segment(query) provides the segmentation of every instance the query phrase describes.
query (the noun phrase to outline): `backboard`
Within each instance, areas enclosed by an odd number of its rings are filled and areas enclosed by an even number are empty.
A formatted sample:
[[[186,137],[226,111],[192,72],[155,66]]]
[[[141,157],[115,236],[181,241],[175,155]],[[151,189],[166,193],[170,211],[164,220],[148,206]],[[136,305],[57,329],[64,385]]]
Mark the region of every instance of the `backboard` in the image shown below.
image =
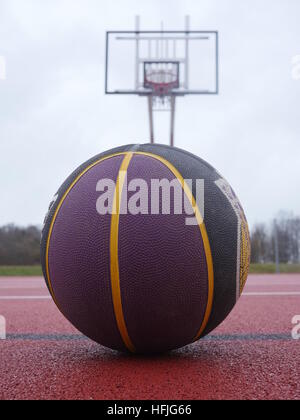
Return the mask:
[[[107,94],[126,94],[146,96],[161,96],[208,95],[218,94],[219,86],[218,31],[140,31],[129,31],[107,32],[106,41],[106,76],[105,85]]]

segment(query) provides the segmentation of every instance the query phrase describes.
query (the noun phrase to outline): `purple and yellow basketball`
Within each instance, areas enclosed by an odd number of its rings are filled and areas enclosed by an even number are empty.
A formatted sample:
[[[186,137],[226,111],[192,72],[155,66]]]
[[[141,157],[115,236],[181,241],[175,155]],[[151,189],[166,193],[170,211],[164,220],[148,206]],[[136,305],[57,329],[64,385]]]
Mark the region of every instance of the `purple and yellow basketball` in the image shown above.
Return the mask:
[[[250,258],[250,242],[247,221],[238,199],[229,185],[214,168],[194,155],[165,145],[125,145],[97,156],[78,168],[62,185],[51,204],[44,225],[41,250],[43,270],[48,288],[59,310],[81,332],[98,343],[112,349],[137,353],[157,353],[179,348],[194,342],[211,332],[224,320],[233,308],[241,294],[247,278]]]

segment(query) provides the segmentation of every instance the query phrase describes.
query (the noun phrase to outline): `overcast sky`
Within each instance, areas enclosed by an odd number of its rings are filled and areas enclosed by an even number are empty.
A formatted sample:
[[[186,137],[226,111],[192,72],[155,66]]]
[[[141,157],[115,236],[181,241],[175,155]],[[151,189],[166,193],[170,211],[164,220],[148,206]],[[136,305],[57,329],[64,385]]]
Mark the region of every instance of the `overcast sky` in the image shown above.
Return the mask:
[[[300,215],[299,179],[300,175],[300,79],[292,75],[292,58],[300,55],[300,0],[59,0],[0,0],[0,56],[6,60],[6,80],[0,80],[0,225],[12,222],[23,225],[41,224],[50,200],[65,178],[80,164],[94,155],[118,145],[135,142],[144,143],[149,140],[146,99],[141,98],[104,96],[105,30],[133,30],[135,14],[141,14],[143,29],[156,31],[164,19],[166,29],[184,29],[184,15],[190,14],[193,30],[220,30],[220,95],[216,97],[188,97],[179,99],[176,126],[176,145],[200,156],[216,167],[233,186],[241,200],[251,224],[272,219],[282,208]],[[166,114],[158,116],[157,141],[167,144],[169,122]]]

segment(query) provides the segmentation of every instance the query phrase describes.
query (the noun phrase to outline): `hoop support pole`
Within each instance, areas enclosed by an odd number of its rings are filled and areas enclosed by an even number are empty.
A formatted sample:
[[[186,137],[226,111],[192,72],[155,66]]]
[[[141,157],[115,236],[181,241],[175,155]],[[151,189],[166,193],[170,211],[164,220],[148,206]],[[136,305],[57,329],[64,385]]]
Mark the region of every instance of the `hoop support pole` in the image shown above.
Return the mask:
[[[154,96],[150,95],[148,97],[149,118],[150,132],[150,140],[151,144],[154,144],[155,141],[154,136],[154,129],[153,112],[153,97]]]

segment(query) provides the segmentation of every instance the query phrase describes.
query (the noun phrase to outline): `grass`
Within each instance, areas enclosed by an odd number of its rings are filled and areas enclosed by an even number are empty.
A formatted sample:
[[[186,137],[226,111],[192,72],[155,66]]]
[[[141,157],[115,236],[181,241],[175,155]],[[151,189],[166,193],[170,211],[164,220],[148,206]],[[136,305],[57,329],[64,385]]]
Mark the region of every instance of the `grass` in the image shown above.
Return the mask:
[[[17,276],[25,276],[23,277],[30,276],[42,276],[42,270],[40,266],[0,266],[0,276],[6,276],[10,277]]]
[[[22,276],[26,277],[31,276],[31,277],[38,276],[42,276],[42,270],[40,266],[0,266],[0,277],[3,276],[11,277],[16,276]],[[252,264],[250,268],[250,274],[276,274],[276,268],[275,264]],[[284,274],[287,273],[300,273],[300,264],[296,265],[284,264],[280,264],[280,272]]]
[[[250,273],[253,274],[275,274],[276,272],[276,265],[274,264],[252,264],[250,268]],[[289,273],[289,274],[294,273],[300,273],[300,264],[280,264],[280,273],[284,274]]]

